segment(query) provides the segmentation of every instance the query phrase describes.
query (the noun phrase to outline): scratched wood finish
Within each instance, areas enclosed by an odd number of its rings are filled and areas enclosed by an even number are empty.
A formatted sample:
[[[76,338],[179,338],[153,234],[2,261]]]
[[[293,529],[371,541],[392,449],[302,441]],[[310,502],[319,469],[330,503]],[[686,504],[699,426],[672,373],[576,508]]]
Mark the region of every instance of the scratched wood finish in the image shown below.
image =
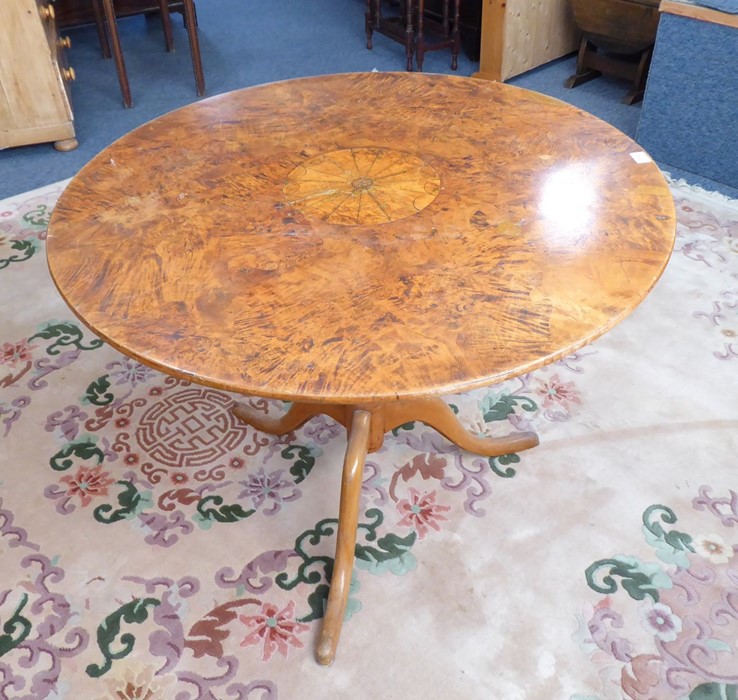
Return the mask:
[[[661,274],[674,242],[674,205],[663,177],[653,163],[639,164],[629,155],[640,146],[606,123],[556,100],[504,84],[440,75],[369,73],[315,77],[264,85],[211,98],[170,113],[131,132],[98,155],[72,181],[60,199],[49,226],[48,249],[51,274],[67,302],[93,331],[127,354],[164,371],[226,390],[306,402],[356,404],[452,393],[504,380],[565,356],[611,328],[637,306]],[[372,178],[372,153],[385,161],[397,191]],[[306,194],[310,170],[320,170],[335,181]]]

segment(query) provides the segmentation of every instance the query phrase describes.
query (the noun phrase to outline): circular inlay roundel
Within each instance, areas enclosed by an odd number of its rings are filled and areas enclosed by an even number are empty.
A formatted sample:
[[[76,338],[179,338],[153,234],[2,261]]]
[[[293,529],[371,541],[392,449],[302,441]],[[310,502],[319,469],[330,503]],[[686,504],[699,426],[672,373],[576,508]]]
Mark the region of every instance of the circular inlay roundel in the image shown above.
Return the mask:
[[[191,388],[161,399],[146,412],[141,419],[135,437],[141,449],[162,465],[173,468],[213,466],[218,460],[236,448],[246,437],[247,427],[231,414],[232,400],[222,393],[204,388]]]
[[[353,148],[332,151],[309,159],[294,169],[288,176],[284,191],[288,203],[309,215],[318,217],[329,223],[345,225],[359,225],[387,223],[413,215],[428,206],[440,193],[440,179],[436,170],[418,157],[404,152],[380,148]]]

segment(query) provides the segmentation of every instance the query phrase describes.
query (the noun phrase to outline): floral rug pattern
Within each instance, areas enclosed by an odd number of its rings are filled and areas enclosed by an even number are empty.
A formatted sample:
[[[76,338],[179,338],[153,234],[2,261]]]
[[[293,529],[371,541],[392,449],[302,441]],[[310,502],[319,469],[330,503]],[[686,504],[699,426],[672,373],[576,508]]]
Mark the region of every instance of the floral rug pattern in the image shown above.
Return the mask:
[[[44,243],[49,214],[64,183],[0,202],[0,288],[3,300],[0,365],[0,698],[206,699],[472,697],[664,700],[738,698],[738,393],[738,205],[677,184],[678,243],[664,278],[643,305],[614,331],[571,357],[502,385],[446,398],[463,423],[482,435],[529,429],[539,432],[542,445],[528,452],[489,459],[459,451],[422,423],[401,425],[367,461],[351,597],[336,664],[329,670],[316,667],[312,650],[331,578],[344,429],[323,416],[295,432],[275,439],[241,424],[230,411],[237,397],[269,415],[285,411],[283,402],[235,396],[163,375],[118,354],[85,329],[59,298],[46,269]]]

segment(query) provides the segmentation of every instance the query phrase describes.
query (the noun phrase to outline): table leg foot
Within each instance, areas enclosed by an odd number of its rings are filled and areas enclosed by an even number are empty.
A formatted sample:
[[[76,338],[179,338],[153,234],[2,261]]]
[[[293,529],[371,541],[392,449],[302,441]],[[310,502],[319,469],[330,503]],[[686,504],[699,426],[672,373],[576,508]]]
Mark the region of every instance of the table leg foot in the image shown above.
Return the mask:
[[[438,398],[401,401],[386,404],[384,410],[385,431],[411,421],[420,421],[431,427],[460,448],[476,454],[491,457],[517,452],[534,447],[540,443],[536,433],[530,431],[513,433],[499,438],[483,438],[475,435],[463,427],[454,413],[442,399]]]
[[[357,409],[353,414],[343,469],[334,567],[331,580],[326,610],[316,648],[316,659],[323,667],[333,664],[341,631],[347,603],[353,568],[359,512],[359,505],[364,463],[368,451],[372,416],[369,411]]]
[[[259,431],[274,435],[281,435],[289,433],[301,426],[316,415],[326,414],[345,425],[346,408],[341,406],[326,404],[294,403],[285,414],[277,418],[267,416],[244,403],[238,403],[231,409],[235,416]]]

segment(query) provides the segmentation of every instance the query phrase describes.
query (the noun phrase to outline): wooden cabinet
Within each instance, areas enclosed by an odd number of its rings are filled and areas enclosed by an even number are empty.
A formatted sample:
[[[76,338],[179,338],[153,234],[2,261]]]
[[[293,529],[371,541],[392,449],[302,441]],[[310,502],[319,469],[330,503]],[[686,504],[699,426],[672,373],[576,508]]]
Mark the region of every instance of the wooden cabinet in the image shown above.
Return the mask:
[[[65,51],[69,46],[69,39],[59,39],[56,30],[54,5],[48,0],[0,0],[0,148],[52,141],[58,150],[71,150],[77,146],[68,84],[74,77],[74,72],[65,61]]]
[[[480,69],[475,77],[502,81],[576,50],[578,43],[578,33],[573,19],[569,0],[484,0],[482,18],[482,31]]]

